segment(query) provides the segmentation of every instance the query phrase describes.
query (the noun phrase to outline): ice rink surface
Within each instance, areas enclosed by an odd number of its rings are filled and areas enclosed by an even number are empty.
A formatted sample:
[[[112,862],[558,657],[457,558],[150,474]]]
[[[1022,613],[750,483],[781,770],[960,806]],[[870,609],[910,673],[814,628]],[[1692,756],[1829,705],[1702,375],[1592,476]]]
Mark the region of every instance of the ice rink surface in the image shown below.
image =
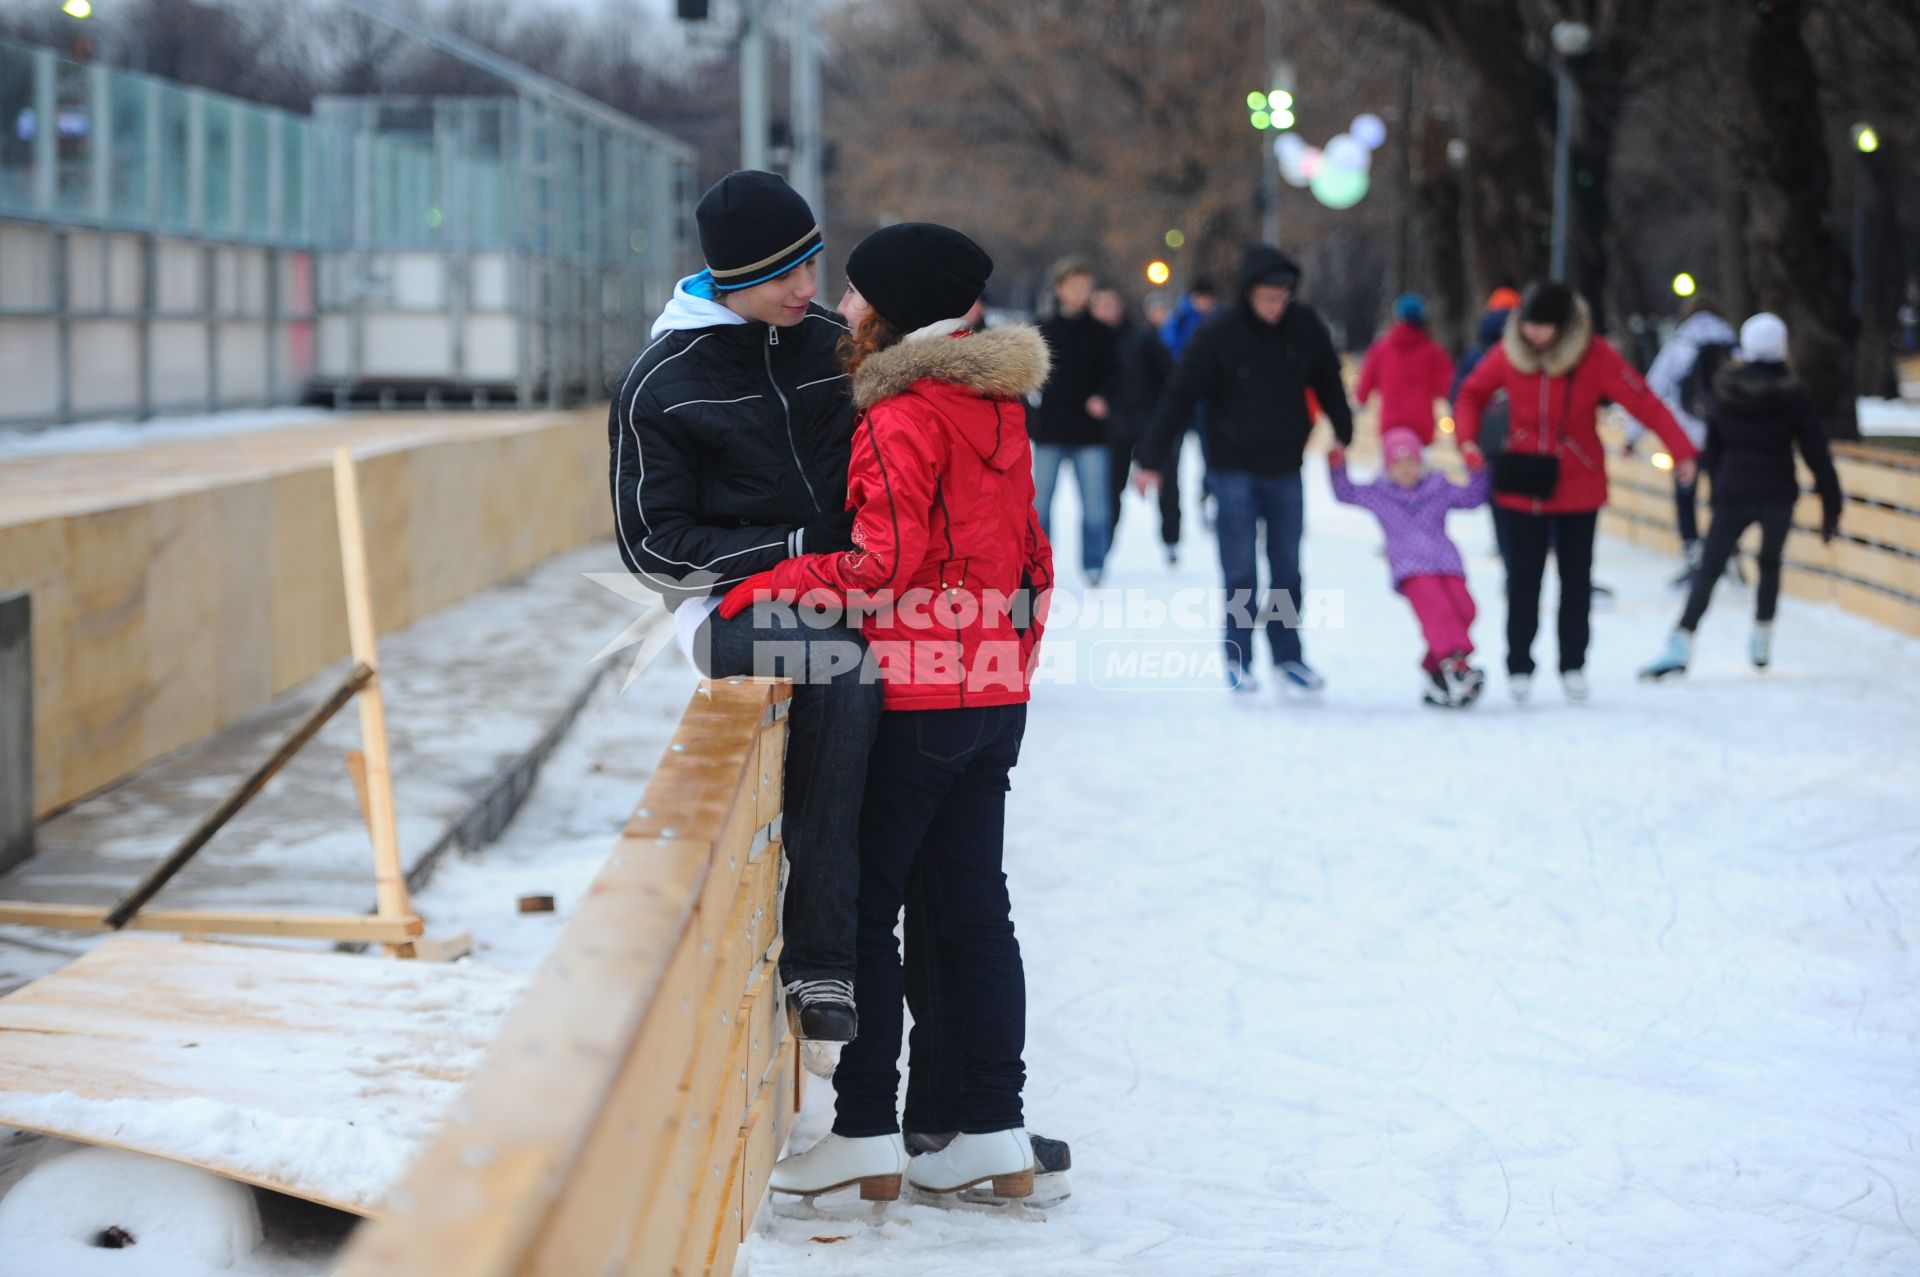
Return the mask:
[[[1221,690],[1133,691],[1089,650],[1115,634],[1056,625],[1048,642],[1077,644],[1076,675],[1038,690],[1011,799],[1007,859],[1029,987],[1027,1118],[1032,1129],[1073,1143],[1073,1198],[1042,1216],[908,1203],[865,1207],[848,1194],[765,1209],[742,1263],[752,1277],[971,1274],[1596,1274],[1911,1273],[1920,1263],[1920,995],[1911,945],[1920,939],[1920,645],[1828,608],[1783,599],[1773,669],[1758,675],[1745,662],[1751,591],[1722,588],[1684,683],[1636,684],[1679,612],[1671,561],[1602,537],[1596,576],[1619,591],[1616,607],[1595,613],[1591,702],[1568,705],[1555,682],[1551,624],[1535,652],[1545,673],[1529,706],[1513,706],[1496,671],[1484,702],[1462,713],[1418,705],[1415,623],[1388,581],[1370,516],[1332,504],[1322,461],[1309,460],[1306,585],[1340,592],[1335,625],[1306,635],[1307,657],[1330,681],[1322,704],[1232,705]],[[1163,598],[1217,581],[1212,548],[1195,518],[1177,572],[1161,563],[1146,506],[1130,496],[1107,586]],[[1501,669],[1505,610],[1485,512],[1453,516],[1480,608],[1480,660]],[[815,1085],[792,1147],[802,1149],[829,1127],[831,1088]],[[1213,638],[1168,621],[1125,636],[1147,649]],[[1074,580],[1075,536],[1060,531],[1061,580]]]

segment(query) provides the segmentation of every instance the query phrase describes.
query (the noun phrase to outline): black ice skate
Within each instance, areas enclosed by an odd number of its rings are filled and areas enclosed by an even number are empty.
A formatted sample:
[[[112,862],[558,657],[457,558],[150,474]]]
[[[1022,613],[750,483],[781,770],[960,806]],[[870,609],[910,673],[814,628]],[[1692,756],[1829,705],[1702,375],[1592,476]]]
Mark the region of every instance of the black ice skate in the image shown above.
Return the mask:
[[[804,1041],[851,1042],[857,1034],[857,1017],[852,983],[844,980],[796,980],[786,985],[789,1022],[796,1038]]]

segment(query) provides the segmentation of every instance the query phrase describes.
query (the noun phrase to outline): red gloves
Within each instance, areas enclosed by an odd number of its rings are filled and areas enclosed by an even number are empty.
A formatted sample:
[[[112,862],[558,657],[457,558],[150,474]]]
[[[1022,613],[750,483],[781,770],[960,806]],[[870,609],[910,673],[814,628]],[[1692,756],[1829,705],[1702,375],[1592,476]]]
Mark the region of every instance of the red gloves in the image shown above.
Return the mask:
[[[1460,444],[1459,449],[1464,463],[1469,470],[1477,472],[1485,467],[1486,459],[1482,450],[1476,443],[1470,441]]]
[[[747,578],[731,589],[723,598],[717,610],[722,619],[733,619],[757,601],[774,599],[777,593],[773,572],[769,570]]]
[[[1345,464],[1344,450],[1337,445],[1328,449],[1327,460],[1330,468],[1339,469],[1344,468]]]

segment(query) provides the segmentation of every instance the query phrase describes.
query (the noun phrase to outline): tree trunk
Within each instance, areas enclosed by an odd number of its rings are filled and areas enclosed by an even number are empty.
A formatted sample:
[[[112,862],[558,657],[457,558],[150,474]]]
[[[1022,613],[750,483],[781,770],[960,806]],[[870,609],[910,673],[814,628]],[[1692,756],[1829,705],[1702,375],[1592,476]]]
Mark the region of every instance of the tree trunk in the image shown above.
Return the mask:
[[[1752,298],[1744,249],[1747,208],[1744,171],[1748,165],[1739,143],[1734,104],[1738,99],[1738,75],[1723,63],[1713,69],[1717,102],[1713,120],[1714,148],[1714,182],[1718,262],[1716,285],[1719,298],[1728,315],[1736,322],[1752,313]],[[1716,51],[1734,49],[1739,41],[1739,18],[1735,0],[1709,0],[1709,47]]]
[[[1484,81],[1466,111],[1465,139],[1468,146],[1463,183],[1469,272],[1476,293],[1501,286],[1523,287],[1528,281],[1546,273],[1551,222],[1547,154],[1534,94],[1503,91]],[[1507,70],[1508,83],[1530,79],[1531,69],[1523,60]],[[1526,75],[1515,76],[1514,71],[1526,67]]]
[[[1831,217],[1832,172],[1818,99],[1819,80],[1803,33],[1809,0],[1775,0],[1755,8],[1735,53],[1739,60],[1739,111],[1743,148],[1756,160],[1750,186],[1751,213],[1748,224],[1749,266],[1760,305],[1780,315],[1789,326],[1792,364],[1812,390],[1817,409],[1831,438],[1858,439],[1853,342],[1855,327],[1847,305],[1851,270]]]
[[[1856,199],[1864,199],[1863,235],[1864,269],[1859,287],[1861,303],[1856,368],[1859,395],[1880,398],[1899,398],[1899,384],[1894,355],[1898,313],[1904,288],[1895,179],[1892,175],[1898,170],[1884,144],[1881,152],[1855,159]]]
[[[1465,350],[1480,314],[1468,284],[1466,266],[1459,249],[1462,243],[1462,187],[1460,173],[1447,155],[1453,132],[1444,121],[1428,116],[1421,124],[1413,202],[1422,243],[1420,280],[1430,299],[1430,327],[1441,344],[1455,351]]]

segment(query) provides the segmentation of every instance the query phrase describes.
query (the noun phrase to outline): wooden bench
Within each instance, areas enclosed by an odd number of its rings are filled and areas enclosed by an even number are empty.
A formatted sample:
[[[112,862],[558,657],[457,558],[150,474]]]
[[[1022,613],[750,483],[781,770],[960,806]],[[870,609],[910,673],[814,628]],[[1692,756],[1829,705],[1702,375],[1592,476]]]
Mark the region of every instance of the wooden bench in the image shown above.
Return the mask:
[[[599,1277],[610,1274],[730,1274],[798,1105],[802,1073],[780,1009],[777,909],[780,799],[789,688],[784,681],[732,679],[701,684],[641,802],[595,883],[436,1137],[389,1199],[387,1213],[353,1239],[339,1277]]]

